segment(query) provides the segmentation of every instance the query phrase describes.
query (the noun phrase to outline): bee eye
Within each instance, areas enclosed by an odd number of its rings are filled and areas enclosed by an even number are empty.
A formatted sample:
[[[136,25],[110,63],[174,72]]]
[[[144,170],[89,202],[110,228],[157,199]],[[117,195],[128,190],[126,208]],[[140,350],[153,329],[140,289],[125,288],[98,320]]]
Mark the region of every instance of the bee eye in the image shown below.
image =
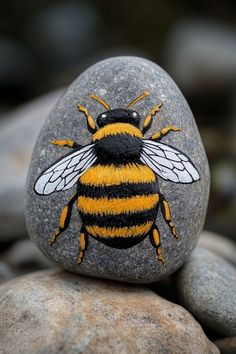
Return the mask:
[[[135,112],[132,112],[132,116],[135,118],[139,115]]]
[[[106,114],[102,114],[101,116],[102,118],[106,118]]]

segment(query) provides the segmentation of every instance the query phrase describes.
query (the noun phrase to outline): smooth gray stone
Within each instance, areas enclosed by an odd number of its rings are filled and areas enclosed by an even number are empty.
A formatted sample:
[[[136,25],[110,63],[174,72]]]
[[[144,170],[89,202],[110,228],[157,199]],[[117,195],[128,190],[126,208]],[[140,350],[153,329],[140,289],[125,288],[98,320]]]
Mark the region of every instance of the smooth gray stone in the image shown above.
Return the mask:
[[[196,248],[192,255],[178,273],[177,280],[178,290],[182,304],[198,319],[200,323],[204,324],[219,333],[226,336],[234,336],[236,333],[236,268],[221,257],[209,251],[200,248]]]
[[[236,243],[225,236],[214,233],[209,231],[203,230],[199,239],[198,244],[200,247],[208,250],[219,255],[235,265],[236,265]]]
[[[0,241],[7,241],[24,237],[27,235],[24,218],[24,190],[27,173],[31,157],[33,147],[37,138],[38,132],[51,109],[62,93],[62,90],[56,90],[29,102],[13,110],[1,117],[0,128],[0,163],[1,169],[0,182],[0,222],[1,226],[0,231]]]
[[[0,261],[0,284],[1,284],[13,278],[14,278],[15,275],[7,263],[1,260]]]
[[[44,354],[70,353],[72,354],[85,353],[95,354],[99,353],[110,354],[149,354],[219,354],[219,351],[213,343],[209,341],[198,322],[182,307],[163,299],[146,287],[100,280],[76,275],[56,270],[33,273],[16,279],[0,287],[0,352],[7,354],[29,353]]]
[[[117,57],[105,60],[96,64],[88,69],[73,82],[64,95],[57,103],[43,126],[34,149],[26,189],[26,218],[29,234],[42,251],[46,255],[67,269],[77,273],[132,282],[146,283],[156,281],[177,270],[192,251],[196,244],[204,222],[208,200],[209,188],[209,172],[207,160],[194,118],[188,105],[181,92],[171,78],[157,65],[145,59],[134,57]],[[160,231],[165,259],[165,266],[157,261],[154,249],[148,237],[142,242],[129,249],[121,249],[110,248],[89,236],[89,245],[82,264],[78,265],[75,261],[79,251],[79,232],[82,224],[74,205],[71,221],[68,229],[60,235],[53,246],[49,246],[48,241],[58,226],[60,213],[75,191],[75,187],[66,191],[45,196],[36,195],[33,188],[35,181],[44,169],[48,167],[59,158],[66,155],[70,150],[66,148],[57,147],[50,144],[53,139],[73,139],[83,146],[91,141],[91,135],[88,131],[85,117],[76,107],[78,102],[87,107],[94,118],[104,111],[103,107],[89,98],[89,94],[95,94],[101,97],[113,108],[127,107],[128,103],[145,90],[149,90],[152,94],[136,104],[133,108],[139,112],[143,120],[154,106],[162,100],[163,104],[161,111],[154,119],[152,127],[146,136],[150,136],[165,126],[174,125],[182,129],[182,132],[173,132],[163,139],[164,143],[172,145],[189,156],[198,170],[201,180],[191,184],[176,184],[159,178],[160,190],[168,201],[170,205],[173,220],[179,235],[179,240],[174,239],[159,210],[156,222]]]
[[[19,274],[23,274],[31,272],[29,271],[40,270],[50,268],[53,266],[49,259],[42,254],[39,249],[32,240],[28,238],[15,242],[8,250],[1,254],[1,256],[8,265],[15,270]]]

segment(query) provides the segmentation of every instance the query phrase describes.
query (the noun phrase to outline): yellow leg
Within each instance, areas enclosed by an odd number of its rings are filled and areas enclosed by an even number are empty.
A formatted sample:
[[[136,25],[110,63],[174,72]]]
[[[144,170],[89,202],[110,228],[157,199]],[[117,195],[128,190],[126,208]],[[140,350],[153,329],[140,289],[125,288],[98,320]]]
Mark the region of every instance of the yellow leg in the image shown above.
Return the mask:
[[[79,146],[80,145],[75,142],[76,141],[71,140],[67,139],[69,140],[55,140],[51,142],[51,144],[63,147],[66,147],[75,148]]]
[[[161,243],[160,235],[159,231],[156,226],[155,226],[151,232],[150,238],[151,236],[151,241],[156,250],[158,260],[164,265],[164,257],[162,252]]]
[[[85,250],[86,252],[88,242],[88,238],[86,234],[83,229],[83,227],[80,233],[80,245],[79,254],[77,258],[77,263],[80,264],[81,264],[84,256]]]
[[[151,126],[153,118],[160,110],[163,105],[162,101],[161,103],[160,103],[154,107],[145,119],[144,121],[142,133],[144,134],[148,131]]]
[[[81,105],[77,105],[78,108],[80,112],[84,113],[85,116],[87,120],[87,122],[88,129],[91,133],[95,133],[97,130],[95,122],[91,115],[90,115],[88,111],[85,107]]]
[[[59,227],[52,236],[49,240],[49,245],[52,245],[56,240],[59,235],[68,228],[70,220],[73,204],[77,198],[77,192],[70,200],[66,206],[63,209],[60,216]]]
[[[174,226],[171,216],[170,208],[168,202],[165,200],[164,196],[160,194],[160,200],[161,210],[164,218],[166,222],[170,228],[172,234],[177,240],[178,238],[178,237],[176,229]]]
[[[173,131],[181,131],[181,129],[171,125],[172,126],[168,126],[164,128],[160,131],[152,135],[150,139],[153,140],[157,140],[159,141],[166,135],[170,132]]]

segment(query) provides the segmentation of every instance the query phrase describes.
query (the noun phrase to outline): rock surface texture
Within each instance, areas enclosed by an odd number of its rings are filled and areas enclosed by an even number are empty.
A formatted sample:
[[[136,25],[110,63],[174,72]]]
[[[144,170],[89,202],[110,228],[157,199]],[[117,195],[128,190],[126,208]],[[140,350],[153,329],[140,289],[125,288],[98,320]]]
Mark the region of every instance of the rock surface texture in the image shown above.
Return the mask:
[[[236,243],[225,236],[221,235],[208,231],[204,230],[201,234],[200,239],[199,237],[198,245],[202,248],[206,249],[224,258],[235,265],[236,265]]]
[[[179,272],[177,279],[178,288],[182,304],[198,319],[201,324],[204,324],[219,333],[226,336],[236,336],[236,268],[222,258],[206,250],[200,248],[196,248],[190,258]]]
[[[139,286],[133,285],[116,284],[110,281],[101,281],[54,270],[35,273],[14,280],[0,287],[1,318],[0,331],[0,347],[5,354],[33,353],[37,354],[78,353],[98,353],[131,354],[135,353],[182,354],[218,354],[219,350],[207,338],[196,320],[184,309],[158,296],[150,290]]]
[[[118,57],[105,60],[96,64],[88,69],[73,82],[64,95],[57,103],[43,126],[34,149],[30,169],[28,175],[26,201],[26,219],[30,236],[42,251],[46,255],[67,269],[77,273],[124,281],[144,283],[153,282],[177,270],[192,251],[196,244],[203,225],[208,201],[209,185],[209,175],[208,164],[194,118],[186,101],[178,88],[171,78],[157,65],[145,59],[134,57]],[[149,138],[153,134],[170,124],[182,129],[180,132],[172,132],[161,141],[168,144],[188,155],[199,172],[200,180],[189,184],[173,183],[158,177],[159,189],[169,203],[173,220],[179,236],[179,241],[174,238],[164,220],[159,209],[156,222],[160,232],[165,262],[164,266],[157,260],[155,250],[148,237],[138,244],[128,249],[118,249],[107,246],[90,237],[88,247],[82,263],[78,265],[76,261],[79,251],[79,234],[82,223],[75,204],[72,210],[72,217],[68,229],[61,234],[51,247],[47,242],[58,227],[60,215],[62,210],[76,190],[76,186],[62,192],[58,192],[45,196],[37,195],[34,191],[34,185],[38,176],[58,159],[69,153],[71,149],[50,145],[51,140],[66,139],[71,139],[82,145],[90,144],[92,136],[88,131],[85,117],[77,108],[78,103],[86,107],[94,118],[106,110],[88,96],[92,94],[99,96],[109,104],[111,108],[125,108],[134,99],[146,90],[150,91],[150,95],[132,107],[141,115],[141,125],[148,114],[157,103],[164,102],[160,113],[155,117],[151,128],[145,137]]]

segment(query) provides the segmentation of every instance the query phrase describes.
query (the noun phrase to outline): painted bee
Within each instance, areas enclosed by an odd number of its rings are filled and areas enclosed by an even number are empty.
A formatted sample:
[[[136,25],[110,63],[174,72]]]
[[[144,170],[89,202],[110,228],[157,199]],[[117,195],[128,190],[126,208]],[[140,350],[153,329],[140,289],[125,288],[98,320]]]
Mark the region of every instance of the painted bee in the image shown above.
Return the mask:
[[[82,227],[80,231],[80,248],[77,263],[81,263],[88,245],[88,235],[108,246],[120,249],[130,248],[142,241],[148,234],[156,251],[158,260],[164,264],[164,259],[161,247],[161,237],[155,222],[160,204],[161,212],[174,237],[178,238],[177,233],[171,218],[170,208],[164,196],[159,190],[156,174],[165,180],[177,183],[191,183],[200,179],[198,171],[188,157],[183,153],[175,148],[160,142],[170,131],[180,131],[180,129],[171,125],[154,134],[149,138],[145,140],[144,135],[151,126],[153,118],[161,109],[162,102],[155,106],[145,118],[142,130],[139,129],[140,119],[139,113],[129,108],[150,93],[146,91],[134,100],[124,109],[112,109],[100,98],[94,95],[89,96],[104,106],[106,110],[97,117],[96,123],[85,107],[78,104],[78,108],[86,117],[88,130],[93,134],[91,143],[83,147],[71,140],[61,140],[51,141],[54,145],[70,147],[74,150],[42,172],[34,186],[35,192],[40,195],[48,195],[55,192],[64,191],[77,184],[76,192],[62,211],[59,223],[59,227],[49,241],[50,246],[54,243],[58,237],[69,225],[73,203],[77,201],[78,210],[82,220]]]

